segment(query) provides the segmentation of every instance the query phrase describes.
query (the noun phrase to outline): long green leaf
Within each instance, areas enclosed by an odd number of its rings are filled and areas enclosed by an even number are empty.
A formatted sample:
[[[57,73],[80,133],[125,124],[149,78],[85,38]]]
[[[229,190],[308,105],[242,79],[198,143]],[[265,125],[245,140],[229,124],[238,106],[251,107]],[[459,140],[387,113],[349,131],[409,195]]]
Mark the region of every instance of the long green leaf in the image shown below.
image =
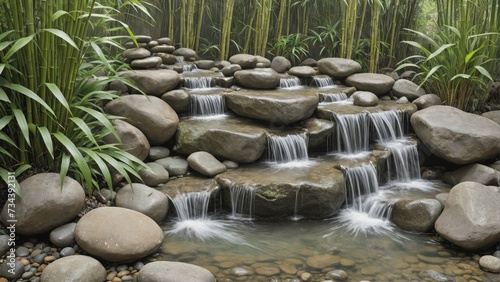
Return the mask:
[[[14,30],[9,30],[1,34],[0,35],[0,41],[1,41],[5,38],[10,34],[16,31]]]
[[[28,124],[25,116],[23,111],[19,109],[15,108],[13,108],[12,111],[13,113],[20,130],[23,136],[26,141],[26,142],[30,147],[30,140]]]
[[[63,106],[65,108],[71,113],[71,111],[70,107],[66,98],[57,85],[53,83],[47,83],[45,84],[49,90]]]
[[[81,172],[85,181],[84,185],[85,185],[87,190],[91,189],[92,177],[90,167],[81,153],[72,141],[66,136],[60,132],[57,132],[52,134],[60,142],[73,158],[77,165],[78,171]]]
[[[18,148],[17,143],[16,145],[16,141],[15,143],[12,138],[3,132],[0,131],[0,140],[7,142],[9,144],[15,148]]]
[[[3,88],[0,87],[0,101],[5,101],[3,102],[11,103],[11,102],[6,93],[3,89]]]
[[[98,145],[97,141],[95,139],[91,130],[84,120],[78,117],[71,117],[70,120],[76,124],[82,131],[90,141],[96,145]]]
[[[7,115],[9,116],[5,116],[1,118],[0,119],[0,130],[2,130],[5,126],[9,124],[13,117],[12,115]]]
[[[44,126],[42,127],[38,127],[38,130],[50,155],[51,155],[52,159],[54,159],[54,154],[53,143],[51,135],[48,129]]]
[[[454,76],[449,80],[452,81],[458,78],[461,78],[468,79],[472,76],[471,75],[460,73],[462,74],[458,74]]]
[[[43,29],[43,31],[46,31],[51,33],[60,38],[69,44],[73,47],[78,50],[79,49],[75,42],[71,39],[67,33],[61,30],[57,29],[47,28],[48,29]]]
[[[53,115],[55,115],[53,111],[44,100],[43,100],[35,93],[31,90],[23,86],[18,84],[6,83],[0,81],[0,85],[22,94],[28,97],[29,98],[34,100],[44,107],[47,111]]]
[[[71,157],[68,155],[64,153],[63,152],[61,159],[60,168],[59,176],[60,174],[60,184],[61,188],[64,182],[64,178],[68,175],[67,174],[70,168],[71,162]]]
[[[112,157],[107,153],[96,152],[99,156],[107,162],[110,166],[116,170],[130,183],[132,182],[130,178],[130,177],[125,169],[123,164],[119,163],[117,160]]]
[[[35,36],[35,34],[34,34],[24,37],[21,38],[15,41],[15,42],[4,57],[3,56],[3,61],[5,61],[9,60],[9,58],[21,49],[26,45],[30,43]]]
[[[107,165],[106,164],[98,154],[92,150],[87,148],[81,148],[81,150],[87,154],[97,165],[98,166],[102,176],[103,176],[110,190],[113,189],[112,180],[111,174]]]
[[[476,66],[473,68],[475,68],[482,74],[487,77],[490,81],[494,81],[491,75],[490,74],[484,67],[480,66]]]
[[[455,45],[450,43],[451,44],[447,44],[443,45],[430,55],[428,57],[426,60],[427,61],[429,61],[435,57],[439,55],[445,50]]]
[[[53,14],[51,16],[51,21],[55,21],[56,20],[60,17],[64,15],[68,15],[72,16],[66,11],[62,10],[59,10],[57,11]]]
[[[439,66],[435,66],[429,71],[424,79],[421,84],[422,85],[438,70],[442,67],[444,66],[441,65],[437,65]]]
[[[12,171],[10,172],[5,169],[1,167],[0,168],[0,176],[6,184],[11,184],[15,185],[13,190],[21,199],[23,196],[23,194],[19,184],[16,179],[13,184],[12,180],[13,179],[8,177],[11,176]]]

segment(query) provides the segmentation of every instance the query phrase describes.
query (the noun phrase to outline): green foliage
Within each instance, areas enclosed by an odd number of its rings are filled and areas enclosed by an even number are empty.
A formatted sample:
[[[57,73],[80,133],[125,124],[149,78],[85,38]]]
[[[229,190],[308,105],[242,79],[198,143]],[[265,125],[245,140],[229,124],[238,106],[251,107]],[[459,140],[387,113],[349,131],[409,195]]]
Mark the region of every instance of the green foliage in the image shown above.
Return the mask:
[[[316,28],[309,31],[311,35],[308,38],[308,40],[311,44],[312,49],[315,50],[316,57],[338,57],[340,50],[339,51],[340,45],[341,37],[339,25],[340,25],[340,21],[338,21],[332,25],[328,24],[321,26],[317,26]]]
[[[62,182],[65,175],[70,174],[85,187],[88,192],[93,188],[100,188],[99,180],[104,179],[110,189],[112,186],[112,175],[115,171],[123,174],[129,182],[131,174],[138,177],[136,171],[143,163],[131,155],[119,149],[113,144],[105,144],[101,139],[108,134],[117,135],[111,123],[113,118],[102,111],[102,103],[115,97],[113,93],[106,91],[107,85],[114,80],[121,80],[127,84],[131,83],[119,77],[122,69],[118,61],[109,60],[106,53],[112,48],[121,48],[120,44],[112,37],[87,39],[87,26],[92,22],[94,31],[99,25],[91,20],[96,17],[103,26],[116,20],[109,15],[116,9],[99,5],[92,1],[56,1],[12,0],[0,2],[2,6],[0,14],[4,20],[0,25],[0,120],[0,164],[2,177],[6,171],[14,170],[18,173],[30,168],[60,172]],[[128,33],[132,34],[128,26],[123,24]],[[81,60],[86,57],[87,63]]]
[[[292,61],[293,64],[297,64],[302,60],[309,54],[308,49],[308,38],[301,34],[291,34],[282,37],[273,45],[272,49],[273,55],[285,57]]]

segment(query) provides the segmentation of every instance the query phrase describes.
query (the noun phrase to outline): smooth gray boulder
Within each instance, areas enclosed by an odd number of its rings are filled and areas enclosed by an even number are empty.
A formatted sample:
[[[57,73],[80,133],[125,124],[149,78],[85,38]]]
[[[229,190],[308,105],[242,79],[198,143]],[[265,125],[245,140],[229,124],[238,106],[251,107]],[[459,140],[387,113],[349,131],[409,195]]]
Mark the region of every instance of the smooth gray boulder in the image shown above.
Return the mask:
[[[135,38],[138,43],[150,43],[148,42],[152,41],[152,37],[148,35],[135,35]]]
[[[268,59],[262,56],[257,55],[256,57],[257,59],[257,68],[259,65],[262,66],[263,68],[267,68],[271,67],[271,61]]]
[[[500,258],[493,256],[489,255],[485,255],[480,258],[479,263],[480,266],[483,270],[494,273],[499,273],[500,271]]]
[[[237,54],[230,57],[229,59],[229,63],[238,65],[243,69],[252,69],[256,67],[258,60],[256,56],[248,54]]]
[[[199,60],[195,61],[195,65],[199,68],[197,69],[209,70],[214,67],[215,67],[215,62],[212,60]]]
[[[300,77],[313,77],[317,72],[315,69],[309,66],[295,66],[297,67],[292,67],[288,72],[289,75],[292,75]]]
[[[170,54],[174,52],[175,51],[175,47],[171,45],[167,45],[161,44],[163,45],[159,45],[151,47],[150,50],[153,53],[168,53]]]
[[[454,171],[448,171],[443,174],[443,181],[448,184],[452,185],[456,185],[462,182],[470,181],[479,183],[485,185],[498,185],[496,175],[496,170],[490,167],[484,165],[478,164],[471,164]]]
[[[74,235],[74,231],[76,227],[76,223],[72,222],[65,224],[58,227],[51,231],[49,236],[50,240],[51,243],[60,248],[71,246],[75,241]]]
[[[364,107],[372,107],[378,105],[378,98],[374,93],[366,91],[357,91],[350,96],[352,97],[354,101],[353,100],[354,105]]]
[[[357,62],[353,60],[349,59],[339,58],[324,58],[317,61],[317,66],[320,72],[337,78],[344,78],[361,71],[362,69],[361,65]],[[360,90],[362,89],[357,89]]]
[[[453,107],[447,106],[434,106],[417,112],[411,116],[411,124],[418,137],[432,153],[439,157],[456,164],[466,164],[491,159],[497,156],[500,152],[500,125],[486,118],[473,114],[465,112]]]
[[[148,50],[144,48],[131,48],[133,49],[128,49],[124,51],[122,55],[123,55],[124,58],[135,60],[136,59],[141,59],[146,58],[151,56],[151,52]]]
[[[79,213],[83,207],[85,200],[85,194],[81,185],[75,180],[69,177],[65,177],[61,186],[60,175],[57,173],[42,173],[31,176],[20,183],[20,188],[22,192],[23,198],[16,197],[15,204],[16,233],[24,235],[33,235],[47,232],[74,219]],[[10,226],[8,220],[12,219],[9,214],[8,202],[4,205],[0,218],[5,226]]]
[[[416,200],[400,200],[395,203],[391,215],[391,221],[403,230],[419,232],[430,232],[434,226],[435,222],[441,213],[442,209],[440,202],[434,199],[418,199]]]
[[[197,52],[192,49],[182,47],[184,48],[179,48],[174,51],[173,54],[176,56],[182,56],[187,61],[195,61],[197,57]]]
[[[117,147],[122,149],[126,151],[136,157],[142,161],[145,160],[149,153],[150,147],[149,141],[145,135],[139,129],[125,121],[121,120],[114,120],[112,123],[121,141],[118,140],[113,134],[109,134],[102,139],[109,144],[119,144]]]
[[[300,66],[305,66],[316,67],[317,65],[317,61],[313,58],[308,58],[304,60],[300,63]]]
[[[212,273],[206,269],[195,265],[180,262],[162,261],[156,261],[144,265],[138,274],[138,282],[176,282],[180,281],[201,282],[215,282],[216,280]]]
[[[279,86],[280,78],[279,74],[272,69],[267,68],[265,69],[252,69],[236,71],[234,74],[235,82],[239,85],[246,88],[253,89],[274,89]]]
[[[168,148],[160,146],[155,146],[150,148],[149,155],[148,157],[153,161],[164,158],[168,157],[170,155],[170,151]]]
[[[221,70],[225,67],[231,64],[230,62],[226,60],[221,60],[223,61],[216,61],[215,63],[215,67],[216,67],[220,70]]]
[[[160,226],[148,216],[133,210],[117,207],[102,207],[93,210],[84,215],[77,224],[75,231],[75,237],[76,241],[81,248],[92,256],[111,262],[125,262],[134,261],[149,255],[158,250],[163,240],[164,235]]]
[[[124,77],[132,79],[136,83],[138,88],[146,94],[155,96],[159,96],[170,90],[172,90],[176,88],[180,81],[180,76],[177,72],[170,70],[135,70],[133,71],[129,71],[123,74]]]
[[[408,98],[409,101],[412,101],[426,94],[425,90],[413,82],[409,80],[404,79],[400,79],[396,81],[395,82],[392,88],[392,92],[396,97],[400,98],[404,97]]]
[[[399,98],[396,102],[396,103],[401,104],[405,104],[409,103],[409,101],[407,97],[403,97]]]
[[[162,64],[169,65],[174,65],[177,61],[177,59],[175,55],[166,53],[161,53],[157,54],[162,60]]]
[[[172,43],[171,39],[167,37],[161,37],[163,38],[159,38],[155,40],[160,44],[162,44],[171,45]]]
[[[500,125],[500,110],[495,110],[497,111],[491,111],[483,113],[481,116],[488,118],[492,120],[498,124]]]
[[[384,95],[389,92],[392,88],[395,82],[392,78],[388,76],[383,74],[369,73],[358,73],[350,75],[346,78],[345,82],[347,86],[351,86],[355,87],[359,91],[368,91],[373,93],[378,96]]]
[[[439,96],[435,94],[425,94],[414,100],[413,101],[414,104],[417,105],[418,110],[420,110],[433,106],[438,105],[442,105],[443,102]]]
[[[41,282],[50,282],[73,281],[100,282],[105,281],[107,273],[103,265],[97,260],[89,256],[81,255],[70,256],[61,258],[49,264],[43,271],[41,277]]]
[[[161,165],[155,162],[150,162],[145,164],[149,167],[140,169],[138,173],[144,183],[145,184],[149,186],[157,186],[164,183],[168,182],[170,176],[168,171]]]
[[[162,95],[161,98],[164,101],[178,113],[182,113],[189,112],[190,99],[189,95],[185,90],[181,89],[176,89],[167,92]]]
[[[162,62],[162,58],[155,56],[151,57],[150,57],[142,59],[136,59],[132,61],[130,65],[134,69],[157,69],[161,66]]]
[[[334,132],[335,126],[334,122],[330,120],[313,118],[309,118],[300,123],[300,127],[305,129],[308,134],[308,140],[309,138],[308,147],[310,148],[319,147],[317,146],[325,145],[327,141],[328,136],[329,136]]]
[[[116,194],[115,203],[117,207],[127,208],[145,214],[157,222],[161,222],[166,217],[168,210],[168,199],[165,194],[155,189],[139,183],[135,183],[131,184],[128,184],[120,189]]]
[[[284,73],[289,70],[292,66],[291,62],[286,58],[282,56],[278,56],[274,57],[271,63],[271,68],[277,72],[278,73]]]
[[[497,205],[500,201],[500,187],[488,186],[473,182],[462,182],[452,188],[448,196],[444,210],[435,223],[435,230],[445,239],[458,246],[467,250],[478,250],[490,247],[495,244],[500,240],[500,210]]]
[[[227,169],[225,165],[218,160],[211,154],[203,151],[192,153],[192,154],[188,156],[187,161],[189,167],[203,175],[212,177],[218,174],[225,172]]]
[[[309,118],[314,112],[319,102],[318,94],[312,89],[288,89],[276,91],[262,91],[242,90],[233,92],[225,96],[227,107],[235,113],[240,116],[266,121],[275,124],[288,124]]]
[[[127,118],[127,122],[138,128],[148,139],[150,145],[160,145],[168,141],[174,135],[178,125],[179,119],[176,113],[168,104],[158,97],[139,95],[127,95],[116,99],[108,103],[104,108],[107,113],[120,116]]]
[[[175,157],[169,157],[156,160],[155,159],[155,163],[159,164],[167,170],[170,176],[174,176],[185,175],[188,171],[188,163],[184,158],[177,156],[173,156]]]
[[[240,70],[242,70],[242,67],[238,64],[229,64],[231,65],[224,66],[221,71],[223,74],[223,75],[227,77],[235,75],[234,74],[234,73]]]

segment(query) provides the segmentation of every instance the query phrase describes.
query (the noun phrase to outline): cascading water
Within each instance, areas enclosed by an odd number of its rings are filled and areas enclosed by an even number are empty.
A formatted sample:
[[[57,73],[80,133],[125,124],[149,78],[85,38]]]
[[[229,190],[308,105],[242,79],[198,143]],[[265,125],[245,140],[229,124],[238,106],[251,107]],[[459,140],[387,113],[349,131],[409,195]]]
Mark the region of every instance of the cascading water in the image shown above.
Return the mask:
[[[234,185],[230,187],[231,212],[230,219],[244,219],[249,220],[253,219],[254,209],[255,187],[242,186],[238,185]]]
[[[315,87],[330,87],[335,85],[333,79],[330,77],[313,77],[310,83],[310,86]]]
[[[336,139],[331,140],[335,142],[337,153],[344,153],[348,155],[358,155],[368,151],[369,147],[369,120],[366,114],[362,113],[361,114],[339,115],[335,115],[336,127]]]
[[[302,85],[300,80],[298,77],[294,77],[293,76],[289,77],[284,77],[280,78],[280,83],[279,87],[282,88],[296,88],[301,86]]]
[[[210,198],[211,193],[208,191],[202,191],[200,192],[195,192],[180,194],[171,199],[172,202],[176,210],[178,217],[180,221],[201,219],[204,220],[208,219],[208,209]]]
[[[194,94],[190,94],[190,116],[201,116],[205,117],[210,116],[224,115],[226,110],[225,107],[224,95],[218,95],[204,94],[200,95]]]
[[[194,89],[201,89],[214,88],[216,85],[215,78],[213,77],[187,77],[183,78],[183,86],[187,88]]]
[[[323,93],[321,94],[320,95],[320,103],[329,103],[336,102],[345,101],[349,98],[348,97],[346,93]]]
[[[297,163],[304,162],[308,161],[308,137],[306,133],[302,133],[298,134],[291,134],[282,136],[276,135],[267,135],[267,161],[280,164],[296,162]]]

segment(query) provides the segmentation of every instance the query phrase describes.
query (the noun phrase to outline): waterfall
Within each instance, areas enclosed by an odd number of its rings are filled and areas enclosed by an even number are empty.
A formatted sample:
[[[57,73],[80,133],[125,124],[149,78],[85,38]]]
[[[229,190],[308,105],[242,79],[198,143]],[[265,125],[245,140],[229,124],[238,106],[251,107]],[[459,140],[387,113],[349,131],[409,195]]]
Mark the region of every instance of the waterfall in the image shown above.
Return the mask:
[[[301,86],[301,82],[299,78],[297,77],[293,77],[284,77],[280,78],[280,83],[279,87],[282,88],[296,88]]]
[[[326,87],[333,86],[335,85],[333,79],[330,77],[313,77],[311,82],[310,85],[310,86],[315,87]]]
[[[335,115],[336,127],[336,143],[337,151],[349,154],[356,154],[369,150],[369,120],[366,114],[362,113],[363,114],[339,115]]]
[[[199,219],[204,220],[208,220],[208,209],[210,198],[211,193],[208,191],[203,191],[199,192],[194,192],[179,194],[173,198],[171,200],[176,210],[178,217],[180,221],[193,220]]]
[[[327,103],[343,101],[347,100],[348,98],[346,93],[324,93],[320,94],[320,103]]]
[[[254,187],[243,186],[237,185],[232,185],[230,188],[231,210],[232,208],[231,217],[233,219],[252,219],[254,212],[254,205],[255,191]]]
[[[291,220],[296,221],[297,221],[303,218],[302,216],[298,215],[299,199],[300,186],[299,186],[296,191],[295,196],[294,213],[294,214],[291,218]]]
[[[176,58],[176,63],[183,64],[184,64],[185,60],[184,56],[175,56]]]
[[[308,161],[308,137],[306,133],[301,133],[299,134],[292,134],[283,136],[271,135],[267,135],[267,144],[268,142],[267,151],[268,161],[278,163],[285,163],[301,161]]]
[[[407,113],[400,111],[392,110],[390,111],[382,111],[369,114],[373,126],[377,135],[377,141],[381,143],[389,141],[393,141],[404,137],[404,133],[403,126],[405,123],[404,121]]]
[[[225,103],[223,95],[202,95],[190,94],[190,116],[210,116],[221,115],[225,114]]]
[[[216,86],[215,78],[213,77],[187,77],[183,78],[183,86],[187,88],[196,89],[203,89],[212,88]]]

